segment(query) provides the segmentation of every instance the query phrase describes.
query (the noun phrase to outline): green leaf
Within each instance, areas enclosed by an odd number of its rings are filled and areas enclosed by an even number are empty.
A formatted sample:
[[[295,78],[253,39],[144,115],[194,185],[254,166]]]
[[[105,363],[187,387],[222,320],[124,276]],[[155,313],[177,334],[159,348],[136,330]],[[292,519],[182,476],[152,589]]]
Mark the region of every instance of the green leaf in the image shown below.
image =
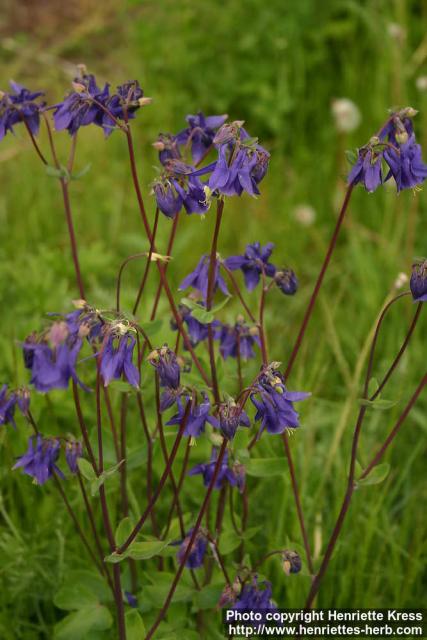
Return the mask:
[[[387,463],[383,463],[375,466],[372,470],[365,478],[357,480],[357,486],[362,486],[375,485],[380,483],[384,481],[388,475],[390,470],[390,465]]]
[[[46,174],[51,177],[69,179],[69,174],[68,170],[64,167],[62,166],[59,168],[50,165],[46,165]]]
[[[211,309],[211,310],[214,315],[228,304],[228,303],[232,298],[232,296],[228,295],[230,296],[226,296],[224,300]]]
[[[212,323],[215,318],[214,314],[212,311],[208,311],[205,309],[201,307],[196,307],[192,309],[191,314],[198,321],[203,324],[207,324]]]
[[[366,399],[359,399],[359,405],[370,407],[375,410],[387,410],[395,406],[398,402],[398,400],[390,400],[382,399],[378,397],[373,401]]]
[[[81,170],[79,172],[73,173],[70,175],[70,179],[73,180],[77,180],[81,178],[87,174],[90,171],[91,167],[91,163],[89,163]]]
[[[90,487],[91,495],[95,496],[99,489],[104,483],[107,479],[115,475],[125,460],[121,460],[121,461],[112,467],[108,469],[103,471],[99,476],[92,480]]]
[[[201,590],[196,592],[194,599],[194,606],[196,610],[214,609],[218,603],[224,587],[223,583],[219,584],[211,584],[204,587]]]
[[[158,319],[150,322],[142,323],[141,326],[143,330],[147,335],[150,339],[158,335],[161,331],[164,325],[164,320]]]
[[[108,562],[115,563],[120,562],[129,557],[138,560],[144,560],[160,554],[164,548],[168,546],[169,540],[164,541],[154,540],[155,541],[137,542],[133,542],[123,554],[119,554],[115,552],[104,558]]]
[[[77,462],[78,464],[79,470],[82,476],[87,479],[87,480],[92,481],[96,480],[97,477],[95,472],[90,462],[87,460],[83,458],[79,458]]]
[[[55,624],[54,635],[55,640],[74,640],[84,638],[85,634],[93,630],[103,630],[108,629],[113,625],[113,620],[110,612],[105,606],[99,605],[88,606],[69,614],[56,625]]]
[[[115,537],[115,541],[118,546],[122,545],[128,538],[132,531],[134,527],[134,523],[130,517],[124,517],[116,528]]]
[[[369,398],[374,395],[377,391],[379,387],[379,385],[378,380],[374,377],[369,380],[368,389],[368,396]]]
[[[53,599],[54,605],[60,609],[62,609],[71,611],[83,608],[84,607],[98,604],[98,599],[96,594],[90,588],[83,584],[71,584],[67,583],[60,588]]]
[[[250,476],[261,478],[270,477],[286,474],[286,465],[283,458],[252,458],[245,463],[246,473]]]
[[[141,616],[135,608],[131,610],[126,612],[125,616],[126,634],[127,640],[142,640],[146,634],[146,630]]]
[[[356,150],[350,149],[352,150],[346,150],[345,153],[346,158],[350,165],[352,165],[357,161],[358,155]]]
[[[91,590],[96,595],[99,602],[111,602],[113,598],[110,590],[104,578],[103,578],[97,573],[90,570],[80,569],[71,570],[67,573],[66,584],[71,586],[73,584],[78,586],[83,585]]]
[[[110,389],[120,392],[125,393],[135,393],[138,391],[134,386],[123,380],[113,380],[108,385]]]

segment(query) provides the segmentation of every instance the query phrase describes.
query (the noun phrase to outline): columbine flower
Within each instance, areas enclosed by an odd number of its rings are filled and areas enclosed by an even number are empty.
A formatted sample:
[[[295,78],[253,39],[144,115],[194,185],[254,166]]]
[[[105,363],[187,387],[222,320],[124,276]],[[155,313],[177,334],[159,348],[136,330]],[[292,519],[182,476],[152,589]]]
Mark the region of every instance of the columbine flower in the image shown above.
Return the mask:
[[[39,434],[36,436],[31,436],[28,441],[28,448],[26,453],[19,458],[13,469],[22,468],[24,473],[34,478],[34,482],[40,485],[44,484],[54,473],[61,477],[65,477],[55,463],[59,457],[60,449],[60,443],[58,439],[54,438],[44,438]]]
[[[263,270],[265,275],[271,277],[275,276],[276,268],[269,260],[274,247],[274,243],[268,243],[263,248],[259,242],[255,242],[247,245],[244,255],[232,256],[224,260],[225,267],[233,271],[241,268],[243,273],[247,290],[252,291],[258,284]]]
[[[182,290],[192,287],[201,293],[204,301],[207,301],[209,273],[210,257],[206,254],[201,257],[201,258],[195,270],[188,275],[180,284],[179,289]],[[220,272],[220,264],[219,260],[216,260],[214,274],[213,292],[219,287],[222,292],[226,295],[230,295],[225,282]]]
[[[130,332],[123,335],[116,335],[113,329],[108,337],[99,354],[101,360],[100,371],[106,387],[112,380],[119,380],[122,376],[133,386],[138,388],[140,379],[139,371],[132,361],[134,348],[136,341]]]
[[[203,531],[198,530],[190,552],[185,563],[185,566],[190,569],[196,569],[203,565],[204,558],[208,545],[208,541]],[[181,564],[188,547],[192,535],[193,529],[190,529],[181,544],[177,554],[177,561]]]
[[[25,367],[31,370],[31,382],[39,392],[47,392],[53,389],[63,389],[67,388],[71,377],[79,385],[85,388],[78,378],[75,369],[78,355],[82,345],[82,339],[78,336],[71,334],[66,322],[62,321],[53,323],[48,331],[39,338],[34,334],[28,337],[23,345]]]
[[[299,427],[299,415],[295,410],[293,404],[295,402],[304,400],[311,395],[310,393],[298,392],[291,392],[286,389],[282,375],[271,364],[260,376],[256,385],[256,391],[252,393],[250,397],[257,410],[255,417],[255,421],[261,421],[260,435],[265,428],[272,434],[279,434],[288,428],[295,428]]]
[[[191,309],[183,304],[179,304],[179,312],[181,317],[187,328],[187,332],[191,341],[192,346],[197,346],[198,343],[204,340],[208,337],[208,325],[202,323],[192,316]],[[173,330],[179,329],[174,320],[171,321],[171,326]],[[218,323],[216,320],[213,324]]]
[[[427,165],[423,163],[421,155],[421,147],[416,142],[415,135],[413,130],[412,119],[417,113],[413,108],[407,107],[392,115],[380,132],[378,136],[374,136],[367,145],[359,149],[358,158],[348,177],[348,182],[355,185],[361,182],[368,191],[372,192],[383,182],[382,173],[382,160],[387,163],[389,170],[385,178],[385,182],[393,176],[398,191],[408,188],[414,188],[420,185],[427,177]]]
[[[410,287],[414,302],[427,302],[427,259],[423,262],[419,263],[413,265],[413,269],[410,281]]]
[[[80,127],[95,124],[101,127],[103,126],[105,112],[103,108],[109,96],[109,85],[105,84],[103,90],[98,87],[94,75],[90,74],[83,74],[82,76],[75,79],[73,85],[73,90],[62,102],[55,105],[54,118],[55,129],[59,131],[67,129],[70,134],[74,135]],[[106,133],[112,131],[109,122],[106,128]]]
[[[16,428],[14,417],[14,413],[17,402],[17,398],[15,394],[8,391],[8,385],[4,384],[0,390],[0,425],[7,424],[12,424]]]
[[[184,432],[184,435],[192,437],[198,437],[205,429],[206,421],[214,426],[217,426],[217,420],[210,415],[211,406],[210,402],[206,394],[203,394],[202,401],[199,405],[187,396],[179,396],[177,399],[177,405],[178,411],[166,424],[167,426],[180,425],[184,418],[186,406],[189,400],[191,403],[191,407],[187,419]]]
[[[241,195],[244,190],[252,196],[259,195],[258,185],[266,174],[268,166],[270,155],[264,148],[257,144],[256,139],[252,139],[242,127],[243,122],[236,122],[229,125],[223,125],[212,142],[218,147],[218,159],[208,182],[210,190],[226,196]]]
[[[224,359],[231,357],[235,358],[239,356],[243,359],[249,359],[255,357],[253,347],[255,344],[260,345],[260,341],[257,327],[250,327],[245,323],[243,319],[239,318],[234,326],[223,325],[216,332],[216,338],[220,340],[220,352]]]
[[[176,139],[179,145],[191,145],[192,160],[196,166],[203,159],[213,143],[216,130],[220,128],[225,122],[228,116],[227,115],[215,116],[205,116],[201,111],[196,115],[189,115],[185,118],[189,126],[178,134],[177,133]]]
[[[160,133],[157,141],[153,143],[153,147],[159,152],[159,160],[162,165],[165,165],[168,160],[175,159],[181,159],[181,155],[179,147],[177,140],[177,137],[171,134],[164,134]]]
[[[117,87],[117,93],[108,98],[105,103],[106,109],[117,119],[124,121],[135,118],[135,112],[144,104],[144,100],[148,101],[151,99],[143,98],[144,93],[137,80],[133,80]],[[112,132],[116,125],[114,121],[108,113],[104,110],[101,124],[106,135]]]
[[[280,290],[286,295],[294,295],[298,288],[298,281],[294,271],[286,268],[276,271],[274,278],[275,283]]]
[[[225,437],[230,440],[234,438],[236,431],[239,426],[250,427],[250,421],[245,411],[242,410],[232,399],[219,405],[218,415],[219,421],[219,428],[224,436]]]
[[[71,473],[76,474],[78,471],[78,459],[82,457],[83,451],[82,444],[77,441],[67,441],[65,445],[65,458]]]
[[[284,550],[282,554],[282,566],[285,573],[287,575],[298,573],[301,571],[302,566],[302,562],[300,556],[295,551],[289,550]]]
[[[13,81],[9,81],[12,91],[8,93],[0,92],[0,140],[2,140],[8,132],[13,132],[13,126],[25,121],[33,135],[37,135],[39,130],[40,122],[40,110],[44,107],[45,103],[37,103],[36,101],[40,96],[44,95],[43,92],[32,92]]]
[[[232,609],[242,610],[276,610],[276,607],[271,599],[272,595],[272,590],[271,583],[267,581],[262,582],[258,584],[257,576],[254,576],[252,580],[252,584],[245,584]]]
[[[157,349],[148,356],[148,360],[152,366],[154,366],[159,376],[160,387],[165,388],[160,401],[160,412],[164,411],[175,403],[180,392],[180,367],[175,353],[165,345],[161,349]]]
[[[156,181],[153,186],[153,190],[158,207],[167,217],[174,218],[184,205],[187,214],[197,213],[204,214],[209,208],[209,204],[207,201],[203,183],[200,180],[193,167],[184,163],[181,159],[167,158],[164,162],[165,171]]]
[[[213,447],[210,462],[196,465],[188,472],[188,475],[192,476],[200,474],[203,476],[203,482],[205,487],[209,486],[214,474],[216,463],[218,456],[218,451],[216,447]],[[232,486],[236,486],[237,482],[237,479],[235,474],[228,464],[228,453],[226,452],[224,456],[214,484],[214,489],[221,489],[227,481]]]

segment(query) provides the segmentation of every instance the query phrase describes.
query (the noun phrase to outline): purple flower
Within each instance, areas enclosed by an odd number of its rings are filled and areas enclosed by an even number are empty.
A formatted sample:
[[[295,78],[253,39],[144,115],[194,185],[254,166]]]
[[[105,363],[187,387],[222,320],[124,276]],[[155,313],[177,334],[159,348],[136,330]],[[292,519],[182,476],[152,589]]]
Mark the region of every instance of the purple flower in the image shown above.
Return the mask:
[[[275,272],[274,279],[275,283],[280,290],[286,295],[294,295],[298,288],[298,281],[296,276],[293,270],[284,268]]]
[[[239,355],[243,360],[252,359],[255,355],[253,348],[254,344],[260,345],[257,327],[250,327],[242,320],[238,319],[234,326],[224,325],[216,332],[216,338],[220,340],[220,352],[224,359],[231,357],[235,358]]]
[[[123,376],[128,383],[137,388],[139,387],[140,376],[137,368],[132,361],[134,348],[136,342],[134,337],[128,333],[118,337],[112,332],[106,339],[105,343],[99,354],[101,361],[100,372],[104,380],[105,387],[113,380],[118,380]]]
[[[311,395],[310,393],[298,392],[291,392],[286,389],[282,375],[270,365],[260,376],[256,385],[256,391],[252,393],[250,397],[257,410],[255,417],[255,421],[261,421],[261,425],[259,435],[266,429],[270,434],[279,434],[288,428],[295,428],[299,427],[299,416],[292,403],[303,400]]]
[[[67,441],[65,445],[65,458],[71,473],[76,474],[78,471],[78,459],[82,457],[83,450],[81,442],[75,441]]]
[[[166,157],[164,161],[165,173],[153,184],[153,191],[156,198],[157,205],[162,212],[168,217],[174,218],[184,205],[187,214],[197,213],[202,215],[209,209],[209,205],[207,201],[203,183],[200,180],[192,166],[188,165],[178,158]]]
[[[153,143],[153,147],[159,152],[159,160],[164,166],[168,160],[181,159],[181,155],[178,144],[177,137],[171,134],[159,134],[157,141]]]
[[[125,591],[124,592],[125,596],[128,603],[130,607],[135,608],[139,607],[138,606],[138,602],[137,599],[131,592]]]
[[[16,428],[14,416],[15,407],[17,403],[17,398],[15,394],[8,391],[8,385],[4,384],[0,390],[0,425],[7,424],[12,424]]]
[[[191,550],[185,562],[185,566],[190,569],[196,569],[203,565],[204,558],[208,545],[208,541],[203,532],[199,530],[196,535],[192,545]],[[193,529],[190,529],[181,544],[177,554],[177,561],[181,564],[189,545]]]
[[[355,185],[362,182],[365,188],[369,192],[374,192],[383,181],[382,176],[382,153],[375,152],[374,149],[368,147],[364,147],[359,150],[358,159],[352,168],[348,177],[348,183]]]
[[[195,318],[193,316],[190,308],[183,304],[179,304],[179,310],[180,314],[183,321],[186,325],[188,334],[191,341],[192,346],[196,346],[200,342],[204,340],[208,337],[208,325],[200,322]],[[173,320],[171,325],[174,330],[177,330],[178,327]],[[211,324],[215,324],[215,322]]]
[[[387,181],[392,175],[396,183],[397,191],[408,188],[414,188],[421,184],[427,177],[427,166],[422,160],[421,146],[415,142],[415,134],[411,133],[406,143],[400,145],[399,150],[394,147],[387,148],[384,152],[384,157],[390,169],[389,173],[386,178]]]
[[[196,269],[188,275],[181,283],[178,289],[183,290],[191,287],[201,293],[205,303],[207,299],[209,274],[210,257],[206,254],[201,257]],[[225,282],[220,272],[220,264],[219,260],[216,260],[214,274],[213,292],[219,287],[222,292],[226,295],[230,295]]]
[[[258,241],[247,245],[244,255],[232,256],[224,260],[225,266],[232,271],[241,269],[243,273],[247,290],[252,291],[258,284],[262,273],[264,270],[265,276],[274,277],[277,268],[271,263],[269,263],[269,259],[272,253],[274,246],[271,242],[262,247]]]
[[[41,485],[45,483],[54,473],[62,478],[64,477],[62,473],[55,463],[59,457],[60,449],[60,443],[58,439],[54,438],[44,438],[39,434],[36,436],[31,436],[28,441],[28,448],[26,453],[19,458],[13,469],[22,468],[24,473],[34,478],[35,483]]]
[[[410,281],[410,287],[414,302],[427,302],[427,259],[423,262],[414,264],[412,273]]]
[[[55,105],[54,118],[55,129],[59,131],[66,129],[73,136],[81,126],[85,126],[95,124],[103,128],[105,112],[103,107],[109,98],[109,85],[105,84],[104,88],[100,89],[97,85],[94,75],[90,74],[85,74],[80,77],[75,79],[73,86],[74,89],[62,102]],[[111,125],[108,123],[105,130],[107,134],[111,131]]]
[[[82,339],[71,334],[66,322],[54,322],[47,333],[39,341],[33,333],[24,343],[23,348],[25,366],[31,370],[31,382],[39,392],[47,392],[53,389],[63,389],[67,388],[71,377],[79,385],[85,388],[79,380],[75,370],[78,355],[82,345]]]
[[[223,126],[218,132],[213,141],[218,146],[218,159],[209,180],[209,188],[223,195],[231,196],[236,195],[240,196],[244,190],[252,196],[259,195],[258,185],[266,174],[268,166],[270,155],[264,148],[257,144],[241,126],[241,122]]]
[[[218,451],[216,447],[213,447],[210,462],[199,464],[193,467],[188,473],[189,477],[200,474],[203,476],[203,482],[205,487],[209,486],[214,474],[216,463],[218,456]],[[224,456],[214,484],[214,489],[221,489],[223,485],[227,482],[232,486],[236,486],[237,482],[237,479],[235,474],[228,464],[228,453],[226,452]]]
[[[184,435],[196,438],[204,432],[206,423],[207,422],[217,427],[217,420],[210,415],[211,406],[210,402],[206,394],[203,394],[202,401],[199,405],[187,396],[184,396],[185,403],[182,402],[182,396],[177,397],[177,405],[178,411],[166,424],[167,426],[180,425],[184,419],[185,411],[185,407],[188,401],[191,401],[191,406],[184,431]]]
[[[230,440],[234,438],[236,431],[239,426],[250,427],[250,421],[245,411],[243,411],[234,401],[230,400],[219,405],[218,415],[219,421],[219,428],[224,436],[225,437]]]
[[[252,580],[252,584],[245,584],[232,609],[241,610],[276,610],[276,607],[271,599],[272,595],[272,590],[271,583],[267,581],[262,582],[258,584],[257,576],[254,576]]]
[[[163,214],[170,218],[174,218],[180,211],[183,205],[183,200],[181,195],[176,190],[173,183],[168,179],[156,182],[153,186],[153,191],[156,199],[157,205]]]
[[[227,115],[215,116],[205,116],[201,111],[196,115],[188,115],[186,119],[189,126],[178,134],[177,133],[176,139],[179,145],[191,145],[192,160],[196,166],[203,159],[213,143],[216,130],[220,128],[225,122],[228,116]]]
[[[41,92],[32,92],[13,81],[9,81],[12,91],[8,93],[0,92],[0,140],[2,140],[8,132],[13,133],[13,126],[21,122],[25,121],[31,132],[34,136],[38,134],[40,123],[40,110],[44,107],[45,103],[39,103],[35,102],[40,96],[45,95]]]
[[[177,360],[176,354],[165,344],[163,347],[152,352],[148,357],[149,362],[156,370],[159,376],[160,386],[174,389],[178,389],[180,385],[180,367]]]
[[[105,103],[105,106],[112,115],[117,119],[124,121],[135,118],[135,113],[142,105],[144,100],[151,100],[142,98],[144,94],[137,80],[132,80],[117,87],[117,93],[108,98]],[[116,125],[113,119],[104,110],[102,118],[102,126],[106,135],[112,132]]]

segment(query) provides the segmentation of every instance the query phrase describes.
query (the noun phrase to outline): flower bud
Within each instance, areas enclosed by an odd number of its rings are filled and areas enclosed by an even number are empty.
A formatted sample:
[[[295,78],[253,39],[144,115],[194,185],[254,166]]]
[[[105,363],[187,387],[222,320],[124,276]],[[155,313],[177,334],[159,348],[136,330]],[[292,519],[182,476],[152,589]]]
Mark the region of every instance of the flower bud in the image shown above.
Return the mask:
[[[292,269],[284,269],[276,272],[274,276],[274,280],[278,288],[286,295],[293,295],[296,293],[298,286],[298,281],[296,275]]]
[[[302,562],[300,557],[295,551],[289,550],[284,550],[282,554],[282,566],[284,571],[286,575],[290,575],[292,573],[299,573],[302,567]]]
[[[414,302],[423,302],[427,301],[427,260],[422,261],[424,262],[417,263],[413,265],[413,269],[410,281],[410,287]]]

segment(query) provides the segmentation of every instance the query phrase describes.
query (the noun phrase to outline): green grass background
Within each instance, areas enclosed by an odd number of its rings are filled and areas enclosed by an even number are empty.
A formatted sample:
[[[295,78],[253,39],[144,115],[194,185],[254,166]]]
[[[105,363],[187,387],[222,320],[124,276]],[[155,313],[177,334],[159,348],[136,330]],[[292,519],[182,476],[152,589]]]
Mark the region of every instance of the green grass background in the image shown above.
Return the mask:
[[[299,294],[291,300],[273,292],[266,316],[272,359],[286,361],[330,236],[345,186],[346,161],[343,150],[363,145],[385,120],[389,106],[409,104],[420,110],[415,123],[418,139],[427,144],[427,93],[416,89],[416,78],[427,74],[427,5],[421,1],[271,0],[173,1],[78,2],[6,3],[0,19],[0,79],[4,89],[10,77],[32,88],[46,88],[50,103],[60,99],[66,91],[76,63],[84,62],[101,80],[117,84],[136,76],[154,103],[139,113],[134,127],[143,185],[151,211],[150,183],[155,175],[156,155],[150,144],[160,131],[179,131],[186,113],[229,113],[232,119],[245,119],[247,129],[272,152],[272,162],[259,199],[244,197],[227,202],[220,242],[222,255],[241,251],[248,241],[275,241],[275,262],[294,267],[300,280]],[[391,188],[368,194],[358,187],[352,200],[349,216],[289,386],[313,392],[313,398],[301,407],[302,426],[291,441],[316,565],[332,528],[343,493],[351,438],[366,362],[368,336],[399,272],[410,273],[413,257],[426,255],[426,192],[396,194]],[[318,604],[353,607],[426,606],[426,397],[419,400],[387,458],[392,470],[384,483],[357,491],[337,549],[320,593]],[[32,330],[41,326],[45,312],[67,310],[76,292],[58,183],[45,174],[20,128],[0,145],[0,297],[1,301],[0,380],[19,385],[26,381],[18,343]],[[52,627],[64,615],[51,601],[70,570],[88,564],[60,503],[49,486],[38,488],[9,468],[25,447],[27,428],[20,422],[18,432],[2,427],[0,434],[0,638],[52,638]],[[77,170],[91,163],[91,171],[71,188],[83,275],[92,303],[102,308],[112,306],[117,268],[126,256],[147,247],[132,191],[124,141],[118,132],[105,142],[100,130],[87,128],[79,134]],[[262,528],[248,546],[254,560],[272,548],[301,543],[288,476],[250,480],[250,525]],[[417,332],[384,397],[400,400],[392,410],[369,413],[362,436],[360,461],[365,463],[388,432],[424,372],[426,319],[421,317]],[[192,216],[182,220],[171,269],[176,286],[209,247],[214,215]],[[380,378],[402,342],[414,308],[406,298],[388,317],[379,345],[374,373]],[[55,392],[49,405],[43,397],[34,401],[34,409],[45,433],[77,432],[70,398]],[[273,559],[263,567],[279,606],[302,606],[309,584],[307,576],[287,578]],[[337,134],[331,114],[331,100],[342,97],[353,99],[362,113],[361,125],[350,135]],[[187,603],[173,605],[168,634],[195,628],[195,616],[187,615]],[[133,263],[126,272],[123,301],[130,307],[142,268]],[[265,437],[257,447],[259,457],[283,455],[280,439]],[[219,637],[219,614],[208,609],[200,637]],[[316,212],[315,224],[306,228],[295,219],[295,208],[309,204]],[[136,471],[131,477],[135,508],[144,504],[143,473]],[[196,480],[187,484],[189,511],[195,512],[202,493]],[[159,246],[164,246],[171,224],[162,217]],[[136,425],[130,441],[136,452],[142,439]],[[148,295],[137,316],[144,321],[150,308]],[[238,309],[232,303],[223,312],[230,321]],[[66,158],[68,138],[60,133],[60,148]],[[193,458],[202,459],[208,450],[200,445]],[[77,491],[71,485],[71,497],[79,509]],[[255,366],[246,367],[248,381]],[[163,302],[162,317],[169,318]]]

